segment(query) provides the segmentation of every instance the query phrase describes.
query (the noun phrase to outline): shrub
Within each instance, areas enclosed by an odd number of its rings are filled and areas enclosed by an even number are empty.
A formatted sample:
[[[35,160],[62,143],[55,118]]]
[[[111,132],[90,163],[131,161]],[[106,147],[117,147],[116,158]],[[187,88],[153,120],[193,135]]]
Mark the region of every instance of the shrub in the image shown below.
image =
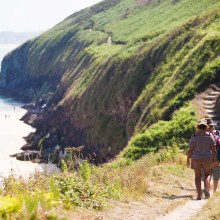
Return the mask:
[[[8,196],[4,197],[0,196],[0,213],[1,219],[4,218],[2,219],[7,219],[8,215],[10,215],[12,213],[18,212],[21,207],[21,204],[19,200],[13,197]]]
[[[153,125],[147,129],[142,133],[137,133],[134,137],[130,142],[126,150],[123,155],[127,158],[137,159],[141,157],[145,154],[151,152],[155,152],[164,147],[173,146],[177,145],[181,148],[185,146],[194,130],[194,126],[197,120],[192,106],[189,105],[182,108],[174,113],[172,119],[169,121],[160,121]]]
[[[61,197],[64,202],[65,203],[87,208],[91,208],[96,209],[98,210],[103,208],[105,199],[109,198],[109,194],[107,190],[108,189],[103,186],[98,184],[93,184],[93,182],[89,181],[85,181],[77,175],[72,175],[68,174],[65,176],[57,176],[55,179],[55,185],[60,189]]]

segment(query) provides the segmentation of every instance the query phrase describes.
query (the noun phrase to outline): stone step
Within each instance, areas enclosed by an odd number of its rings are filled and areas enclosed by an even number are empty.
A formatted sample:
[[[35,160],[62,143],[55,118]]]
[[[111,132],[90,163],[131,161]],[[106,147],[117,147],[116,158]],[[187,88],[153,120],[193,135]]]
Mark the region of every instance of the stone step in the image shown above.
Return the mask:
[[[215,86],[214,84],[210,86],[214,91],[220,91],[220,89],[216,84]]]
[[[214,110],[215,109],[215,105],[204,105],[204,109],[209,110]]]
[[[220,95],[220,94],[208,94],[207,97],[213,98],[214,100],[214,98],[217,99]]]
[[[210,86],[213,90],[218,91],[220,91],[220,89],[216,84],[215,86],[214,84]]]
[[[220,91],[213,91],[209,93],[209,95],[213,95],[216,96],[214,95],[219,96],[220,95]]]
[[[204,100],[214,101],[215,100],[219,97],[217,96],[209,96],[211,95],[204,97]]]
[[[206,117],[208,118],[212,118],[213,122],[214,121],[220,120],[220,116],[219,115],[211,114],[207,114]]]
[[[215,109],[206,109],[206,112],[209,114],[216,115],[216,113]]]
[[[207,105],[211,106],[209,105],[215,105],[215,102],[206,100],[202,103],[207,106]]]

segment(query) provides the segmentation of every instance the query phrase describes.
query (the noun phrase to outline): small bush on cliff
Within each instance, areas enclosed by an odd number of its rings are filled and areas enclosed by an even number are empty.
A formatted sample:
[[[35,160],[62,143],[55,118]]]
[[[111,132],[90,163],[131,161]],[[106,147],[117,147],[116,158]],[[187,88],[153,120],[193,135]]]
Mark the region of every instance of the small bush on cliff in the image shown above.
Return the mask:
[[[134,137],[130,142],[127,149],[124,153],[124,156],[127,158],[137,159],[143,156],[144,154],[157,151],[162,148],[176,145],[183,149],[189,139],[191,134],[193,133],[195,124],[197,120],[193,109],[191,105],[188,106],[184,107],[175,113],[170,121],[160,121],[147,129],[142,133],[137,133]]]

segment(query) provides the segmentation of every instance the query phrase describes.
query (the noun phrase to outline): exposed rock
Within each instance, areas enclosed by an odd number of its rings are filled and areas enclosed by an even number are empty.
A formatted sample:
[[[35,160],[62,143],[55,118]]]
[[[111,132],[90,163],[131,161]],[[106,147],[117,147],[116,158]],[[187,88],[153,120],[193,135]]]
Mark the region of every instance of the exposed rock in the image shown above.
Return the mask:
[[[32,161],[36,159],[40,158],[40,151],[28,150],[26,150],[26,151],[12,155],[10,156],[12,157],[16,157],[16,159],[24,161]]]

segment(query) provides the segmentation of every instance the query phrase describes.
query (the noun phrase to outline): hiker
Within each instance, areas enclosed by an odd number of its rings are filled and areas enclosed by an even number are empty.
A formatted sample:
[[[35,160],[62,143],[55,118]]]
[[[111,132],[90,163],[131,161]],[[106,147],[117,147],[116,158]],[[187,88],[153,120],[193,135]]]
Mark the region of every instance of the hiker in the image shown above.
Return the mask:
[[[210,177],[211,171],[213,164],[215,167],[218,162],[217,161],[217,155],[215,146],[215,142],[214,138],[206,133],[206,129],[208,128],[207,122],[204,118],[203,120],[199,120],[196,127],[198,131],[194,134],[191,137],[189,143],[189,149],[187,155],[187,167],[191,167],[194,171],[195,175],[195,184],[197,191],[197,200],[201,200],[202,193],[201,186],[201,182],[202,168],[204,172],[204,174],[205,199],[210,197],[209,189],[210,191]],[[213,161],[213,156],[214,158],[214,164]],[[191,163],[190,161],[191,158]]]
[[[216,151],[218,152],[220,147],[220,139],[218,135],[217,136],[215,132],[214,131],[214,126],[216,125],[211,118],[206,118],[207,123],[209,127],[207,129],[208,134],[213,136],[214,139],[216,144],[215,147],[216,145]],[[213,192],[215,192],[216,191],[218,186],[218,182],[220,178],[220,173],[219,160],[220,158],[218,157],[218,153],[217,154],[218,162],[215,167],[214,165],[212,168],[211,176],[213,177]]]

